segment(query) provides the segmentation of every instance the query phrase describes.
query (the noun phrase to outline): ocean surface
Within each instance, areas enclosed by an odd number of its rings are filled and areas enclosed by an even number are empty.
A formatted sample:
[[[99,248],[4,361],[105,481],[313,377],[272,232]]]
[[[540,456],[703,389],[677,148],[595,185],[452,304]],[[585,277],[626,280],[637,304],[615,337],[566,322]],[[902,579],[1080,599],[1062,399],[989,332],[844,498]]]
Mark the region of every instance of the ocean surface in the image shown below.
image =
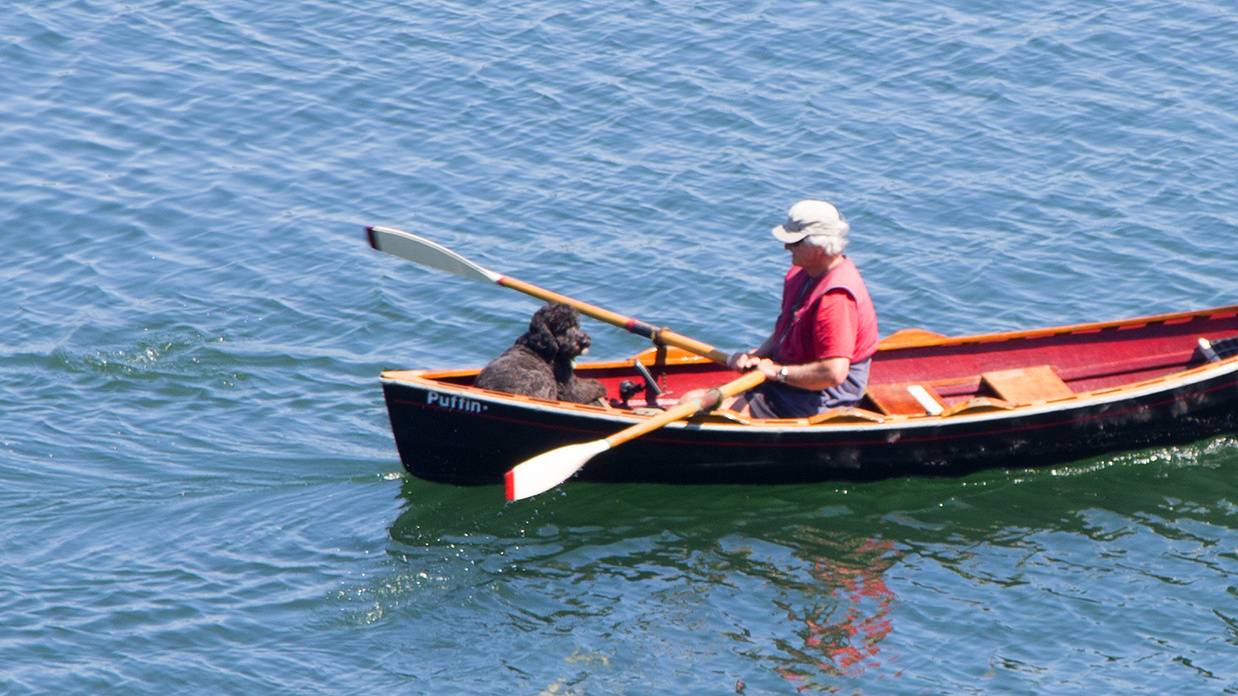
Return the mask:
[[[395,451],[377,377],[384,368],[477,366],[499,353],[520,333],[538,303],[511,291],[434,272],[367,248],[362,227],[384,223],[424,234],[496,270],[732,350],[750,346],[770,331],[787,256],[768,231],[800,197],[833,199],[853,223],[851,250],[877,302],[883,335],[912,325],[949,334],[1035,327],[1238,304],[1238,11],[1232,1],[1091,3],[1060,0],[799,3],[781,0],[452,2],[167,0],[16,0],[0,17],[0,693],[11,694],[355,694],[1238,693],[1238,434],[1036,469],[1001,469],[965,478],[763,487],[569,484],[530,501],[504,505],[500,487],[449,487],[407,477]],[[641,339],[587,319],[595,358],[623,359],[645,347]]]

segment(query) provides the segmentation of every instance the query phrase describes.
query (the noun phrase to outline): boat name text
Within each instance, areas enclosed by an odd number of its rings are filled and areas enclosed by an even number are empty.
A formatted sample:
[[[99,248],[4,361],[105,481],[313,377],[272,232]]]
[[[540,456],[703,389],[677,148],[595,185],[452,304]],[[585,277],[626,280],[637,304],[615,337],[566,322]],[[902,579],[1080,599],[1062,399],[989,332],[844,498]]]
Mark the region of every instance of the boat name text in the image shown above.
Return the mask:
[[[486,405],[480,402],[453,394],[445,394],[429,391],[427,393],[427,404],[433,406],[446,409],[461,411],[469,413],[481,413],[487,409]]]

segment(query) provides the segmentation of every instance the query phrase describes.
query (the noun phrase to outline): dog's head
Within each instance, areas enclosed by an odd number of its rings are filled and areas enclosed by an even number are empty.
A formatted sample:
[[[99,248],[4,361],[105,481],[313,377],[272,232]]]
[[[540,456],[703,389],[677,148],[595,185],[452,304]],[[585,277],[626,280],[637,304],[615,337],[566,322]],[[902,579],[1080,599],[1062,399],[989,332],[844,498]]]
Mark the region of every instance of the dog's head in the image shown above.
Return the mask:
[[[566,304],[550,303],[539,309],[533,316],[530,322],[528,332],[520,338],[524,344],[550,362],[569,362],[587,351],[591,343],[590,336],[580,327],[577,311]]]

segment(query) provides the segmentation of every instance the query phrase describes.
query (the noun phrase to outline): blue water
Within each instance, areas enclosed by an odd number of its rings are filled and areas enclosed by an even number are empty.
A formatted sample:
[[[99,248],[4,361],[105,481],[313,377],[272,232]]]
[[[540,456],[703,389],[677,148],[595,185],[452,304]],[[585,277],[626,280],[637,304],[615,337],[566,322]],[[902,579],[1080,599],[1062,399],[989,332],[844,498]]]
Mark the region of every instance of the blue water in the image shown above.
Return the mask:
[[[855,486],[703,487],[571,484],[529,502],[504,506],[498,488],[453,488],[406,478],[394,450],[377,380],[381,369],[480,365],[510,344],[537,305],[517,293],[420,269],[364,245],[362,225],[386,223],[428,235],[497,270],[730,349],[751,346],[769,332],[786,255],[767,233],[790,203],[807,196],[834,199],[853,223],[851,250],[877,302],[884,334],[912,325],[951,334],[1109,319],[1238,303],[1238,17],[1232,3],[870,2],[327,2],[71,1],[10,3],[0,20],[0,406],[0,693],[990,693],[1238,693],[1238,439],[1232,433],[1188,446],[1131,452],[1050,469],[996,471],[964,479],[907,479]],[[644,347],[638,338],[590,321],[595,358],[623,358]]]

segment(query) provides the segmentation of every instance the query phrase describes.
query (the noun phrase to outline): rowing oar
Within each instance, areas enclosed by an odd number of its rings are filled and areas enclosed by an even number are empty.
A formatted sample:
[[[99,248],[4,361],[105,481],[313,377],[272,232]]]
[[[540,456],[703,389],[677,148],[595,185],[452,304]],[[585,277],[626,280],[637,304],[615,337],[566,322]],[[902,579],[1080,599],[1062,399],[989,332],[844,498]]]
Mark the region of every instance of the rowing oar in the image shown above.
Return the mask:
[[[594,456],[667,425],[693,415],[699,411],[716,408],[724,399],[754,388],[766,380],[762,372],[754,370],[730,382],[707,391],[703,396],[686,401],[650,419],[627,428],[603,439],[565,446],[545,452],[523,462],[507,472],[505,476],[506,500],[511,501],[530,497],[550,489],[567,480]]]
[[[728,354],[709,345],[664,328],[660,328],[589,304],[489,270],[434,242],[401,230],[379,226],[366,227],[370,245],[375,249],[439,270],[469,279],[495,283],[547,301],[569,305],[586,315],[657,342],[675,346],[725,365],[728,360]]]

